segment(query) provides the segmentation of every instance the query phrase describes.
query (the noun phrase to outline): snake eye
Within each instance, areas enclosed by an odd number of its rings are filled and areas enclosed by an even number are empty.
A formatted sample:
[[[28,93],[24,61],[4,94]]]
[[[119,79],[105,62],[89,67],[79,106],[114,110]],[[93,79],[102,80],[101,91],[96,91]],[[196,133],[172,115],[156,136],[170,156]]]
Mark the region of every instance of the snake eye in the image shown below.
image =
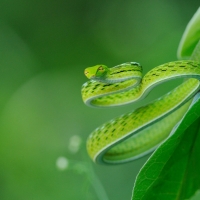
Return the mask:
[[[99,71],[103,71],[104,69],[101,65],[98,69]]]
[[[108,70],[106,66],[104,65],[97,65],[96,68],[95,76],[99,78],[102,77],[106,78],[103,76],[106,76]]]

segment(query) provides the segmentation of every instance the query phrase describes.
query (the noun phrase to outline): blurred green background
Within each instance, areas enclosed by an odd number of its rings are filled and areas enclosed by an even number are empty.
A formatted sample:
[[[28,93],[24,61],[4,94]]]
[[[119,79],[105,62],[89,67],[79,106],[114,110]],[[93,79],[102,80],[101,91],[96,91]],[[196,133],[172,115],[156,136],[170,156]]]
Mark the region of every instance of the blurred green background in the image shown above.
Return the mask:
[[[170,83],[157,89],[147,99],[134,105],[105,109],[96,109],[85,106],[82,101],[80,92],[81,86],[86,80],[83,74],[84,68],[97,64],[105,64],[111,67],[115,65],[130,61],[136,61],[142,64],[145,72],[158,65],[166,62],[176,60],[176,50],[185,27],[199,6],[199,0],[189,2],[178,0],[127,1],[57,0],[44,1],[40,0],[30,1],[20,0],[16,1],[10,0],[0,0],[0,142],[0,200],[79,200],[87,200],[106,199],[106,195],[111,200],[130,199],[135,178],[139,170],[148,157],[123,165],[109,166],[100,166],[92,163],[86,153],[85,142],[90,132],[105,121],[123,113],[132,110],[171,89],[176,82]],[[103,194],[102,185],[106,194]]]

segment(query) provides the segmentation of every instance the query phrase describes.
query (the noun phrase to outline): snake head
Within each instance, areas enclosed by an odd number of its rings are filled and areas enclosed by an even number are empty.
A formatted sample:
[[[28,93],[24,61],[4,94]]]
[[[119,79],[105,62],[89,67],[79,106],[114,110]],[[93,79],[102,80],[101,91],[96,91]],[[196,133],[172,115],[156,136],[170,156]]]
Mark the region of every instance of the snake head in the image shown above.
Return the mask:
[[[84,72],[85,76],[89,79],[99,79],[104,78],[106,74],[108,71],[108,67],[104,65],[97,65],[95,66],[86,68]]]

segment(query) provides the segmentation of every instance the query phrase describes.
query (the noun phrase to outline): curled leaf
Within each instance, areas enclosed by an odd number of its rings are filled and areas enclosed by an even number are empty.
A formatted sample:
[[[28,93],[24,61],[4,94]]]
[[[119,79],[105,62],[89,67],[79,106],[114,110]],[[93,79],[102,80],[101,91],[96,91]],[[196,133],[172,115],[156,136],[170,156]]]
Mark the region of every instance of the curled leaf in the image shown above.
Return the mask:
[[[200,8],[199,8],[192,18],[188,24],[182,37],[179,45],[177,55],[179,59],[188,58],[190,58],[195,47],[199,41],[200,35]]]

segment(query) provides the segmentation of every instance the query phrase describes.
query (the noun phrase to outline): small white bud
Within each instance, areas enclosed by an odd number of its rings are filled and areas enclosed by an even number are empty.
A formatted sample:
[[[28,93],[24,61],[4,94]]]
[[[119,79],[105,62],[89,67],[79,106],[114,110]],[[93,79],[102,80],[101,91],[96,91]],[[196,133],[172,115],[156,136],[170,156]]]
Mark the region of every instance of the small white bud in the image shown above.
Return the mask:
[[[58,157],[56,161],[56,165],[59,170],[64,170],[68,168],[69,164],[69,162],[67,158],[65,157],[61,157],[63,156],[59,157]]]

